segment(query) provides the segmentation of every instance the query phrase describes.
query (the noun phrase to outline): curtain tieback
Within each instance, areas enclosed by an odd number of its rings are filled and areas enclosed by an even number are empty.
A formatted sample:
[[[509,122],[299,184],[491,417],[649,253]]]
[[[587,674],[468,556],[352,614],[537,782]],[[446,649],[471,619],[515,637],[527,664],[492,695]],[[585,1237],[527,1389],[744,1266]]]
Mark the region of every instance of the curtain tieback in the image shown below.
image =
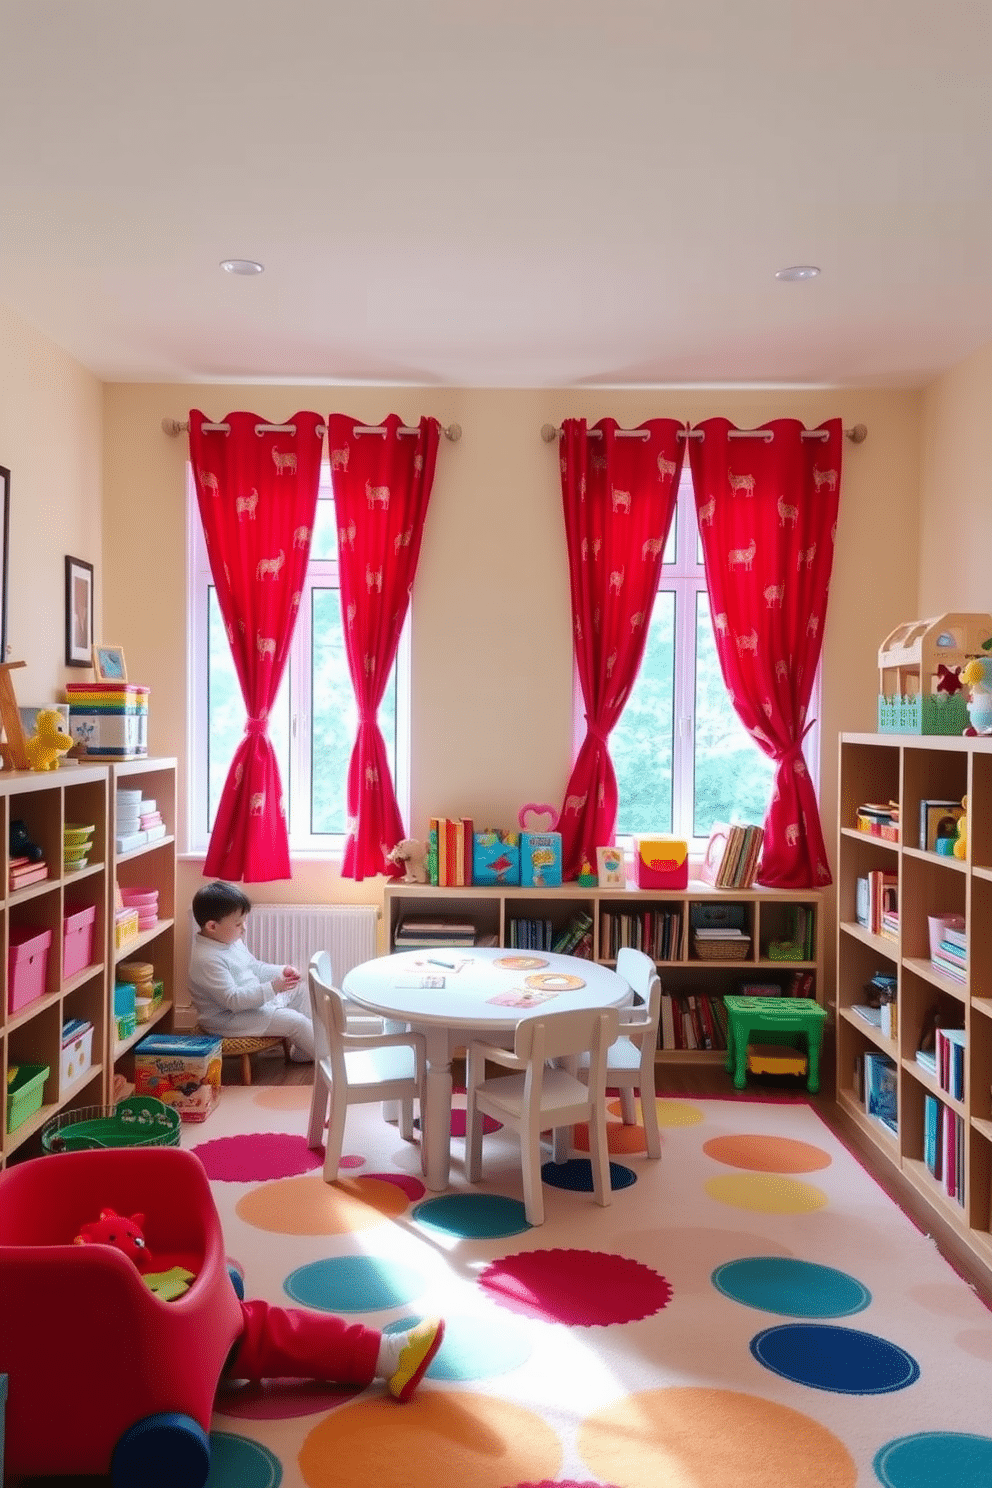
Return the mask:
[[[810,720],[805,726],[798,741],[787,746],[777,757],[777,763],[784,764],[802,758],[802,746],[806,736],[816,720]]]
[[[260,717],[249,717],[246,721],[244,730],[245,734],[252,737],[263,736],[267,733],[268,723],[267,716]]]
[[[605,747],[608,743],[609,736],[607,732],[592,720],[585,714],[585,720],[587,731],[587,735]]]

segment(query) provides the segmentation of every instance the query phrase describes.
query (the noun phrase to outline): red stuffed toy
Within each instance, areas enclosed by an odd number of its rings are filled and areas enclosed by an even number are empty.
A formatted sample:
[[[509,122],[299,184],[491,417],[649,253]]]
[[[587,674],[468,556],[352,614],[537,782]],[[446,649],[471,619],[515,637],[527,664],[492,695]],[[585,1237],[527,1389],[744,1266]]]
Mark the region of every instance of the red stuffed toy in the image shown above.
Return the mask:
[[[152,1269],[154,1263],[143,1234],[144,1213],[136,1213],[129,1218],[119,1215],[111,1209],[101,1209],[98,1221],[84,1224],[74,1240],[74,1244],[106,1244],[115,1247],[131,1260],[142,1273]]]

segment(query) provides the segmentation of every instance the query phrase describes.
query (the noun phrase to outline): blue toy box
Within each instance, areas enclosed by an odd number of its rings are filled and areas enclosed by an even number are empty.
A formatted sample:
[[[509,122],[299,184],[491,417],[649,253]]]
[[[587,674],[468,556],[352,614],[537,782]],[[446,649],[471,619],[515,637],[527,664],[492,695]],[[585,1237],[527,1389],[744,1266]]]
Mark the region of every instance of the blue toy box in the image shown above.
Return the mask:
[[[562,845],[561,834],[557,832],[537,832],[523,831],[520,835],[521,884],[525,886],[542,887],[556,887],[562,884]]]

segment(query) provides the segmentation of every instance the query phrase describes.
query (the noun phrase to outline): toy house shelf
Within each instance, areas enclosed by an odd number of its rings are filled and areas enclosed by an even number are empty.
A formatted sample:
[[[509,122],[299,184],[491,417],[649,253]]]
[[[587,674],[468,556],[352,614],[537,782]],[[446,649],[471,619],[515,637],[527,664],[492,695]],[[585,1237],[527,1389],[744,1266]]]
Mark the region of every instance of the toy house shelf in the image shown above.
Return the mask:
[[[175,760],[144,759],[116,764],[66,762],[49,772],[0,771],[0,827],[3,867],[0,883],[0,923],[4,978],[0,1014],[0,1071],[6,1089],[8,1072],[16,1065],[23,1074],[48,1069],[42,1080],[31,1074],[31,1101],[6,1102],[0,1124],[0,1166],[39,1150],[39,1131],[56,1111],[109,1104],[115,1065],[128,1048],[117,1044],[113,1002],[114,966],[137,950],[153,963],[167,990],[155,1020],[171,1019],[174,955],[175,872]],[[120,857],[115,853],[114,806],[116,785],[133,780],[158,799],[169,830],[161,841]],[[114,883],[153,884],[159,889],[160,922],[120,954],[114,943]],[[49,938],[41,983],[24,1002],[14,995],[8,954],[23,936]],[[23,821],[29,840],[42,850],[48,877],[10,891],[10,822]],[[93,1026],[89,1064],[80,1071],[62,1060],[62,1027],[76,1018]],[[66,824],[93,825],[87,866],[72,872],[63,866],[63,830]],[[67,958],[72,942],[66,920],[91,911],[92,937],[88,964],[77,968]],[[133,1042],[152,1026],[143,1024]]]
[[[476,942],[521,950],[538,948],[526,938],[532,932],[554,938],[580,914],[589,917],[591,958],[614,967],[618,947],[631,944],[650,953],[658,966],[664,993],[682,1010],[688,998],[722,999],[724,993],[737,991],[743,981],[788,984],[795,972],[811,974],[811,995],[822,995],[822,894],[815,890],[718,890],[692,880],[685,889],[642,890],[637,888],[584,887],[574,881],[558,887],[536,888],[502,885],[453,888],[391,882],[384,888],[384,917],[387,951],[404,949],[396,943],[397,928],[406,919],[472,921]],[[703,911],[712,913],[731,906],[749,939],[743,959],[700,956],[692,934],[692,919]],[[657,1061],[724,1061],[726,1046],[658,1047]],[[798,913],[807,916],[809,957],[782,959],[771,949],[787,940]]]
[[[900,1172],[992,1277],[992,942],[983,930],[992,914],[992,738],[844,733],[840,741],[837,900],[837,1103],[887,1162]],[[967,853],[964,859],[920,848],[921,801],[958,801],[968,795]],[[898,938],[874,935],[857,920],[857,881],[876,870],[898,877]],[[964,1051],[960,1064],[964,1084],[958,1089],[916,1059],[921,1042],[927,1042],[935,1011],[944,1028],[960,1030]],[[866,1110],[863,1073],[867,1053],[882,1053],[894,1062],[896,1094],[896,1131]],[[963,965],[951,976],[933,964],[930,919],[959,914],[966,921]],[[897,978],[891,1038],[854,1009],[865,1004],[865,986],[879,970]],[[900,803],[901,842],[887,842],[853,828],[859,803],[890,799]],[[935,1122],[941,1137],[950,1129],[953,1167],[943,1159],[936,1174]]]

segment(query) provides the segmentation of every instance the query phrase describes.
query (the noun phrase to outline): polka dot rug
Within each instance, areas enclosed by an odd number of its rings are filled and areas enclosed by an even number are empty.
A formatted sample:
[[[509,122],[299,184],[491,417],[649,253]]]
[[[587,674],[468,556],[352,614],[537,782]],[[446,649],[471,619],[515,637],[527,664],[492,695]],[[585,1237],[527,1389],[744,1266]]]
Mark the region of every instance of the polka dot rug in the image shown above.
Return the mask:
[[[228,1088],[206,1124],[182,1129],[182,1142],[202,1159],[231,1260],[249,1298],[394,1334],[433,1314],[446,1318],[446,1336],[411,1402],[398,1406],[380,1383],[344,1384],[323,1378],[219,1381],[212,1424],[210,1488],[438,1488],[545,1488],[842,1488],[987,1488],[992,1479],[992,1438],[987,1405],[992,1364],[992,1315],[804,1102],[658,1098],[662,1159],[647,1158],[641,1126],[624,1127],[616,1100],[609,1101],[611,1193],[602,1208],[592,1194],[587,1133],[577,1128],[568,1162],[543,1161],[545,1223],[534,1228],[525,1221],[518,1138],[497,1128],[486,1135],[482,1183],[464,1181],[463,1096],[455,1097],[450,1187],[438,1194],[424,1184],[418,1141],[405,1142],[376,1106],[349,1108],[339,1182],[324,1184],[321,1154],[306,1147],[308,1091]]]

